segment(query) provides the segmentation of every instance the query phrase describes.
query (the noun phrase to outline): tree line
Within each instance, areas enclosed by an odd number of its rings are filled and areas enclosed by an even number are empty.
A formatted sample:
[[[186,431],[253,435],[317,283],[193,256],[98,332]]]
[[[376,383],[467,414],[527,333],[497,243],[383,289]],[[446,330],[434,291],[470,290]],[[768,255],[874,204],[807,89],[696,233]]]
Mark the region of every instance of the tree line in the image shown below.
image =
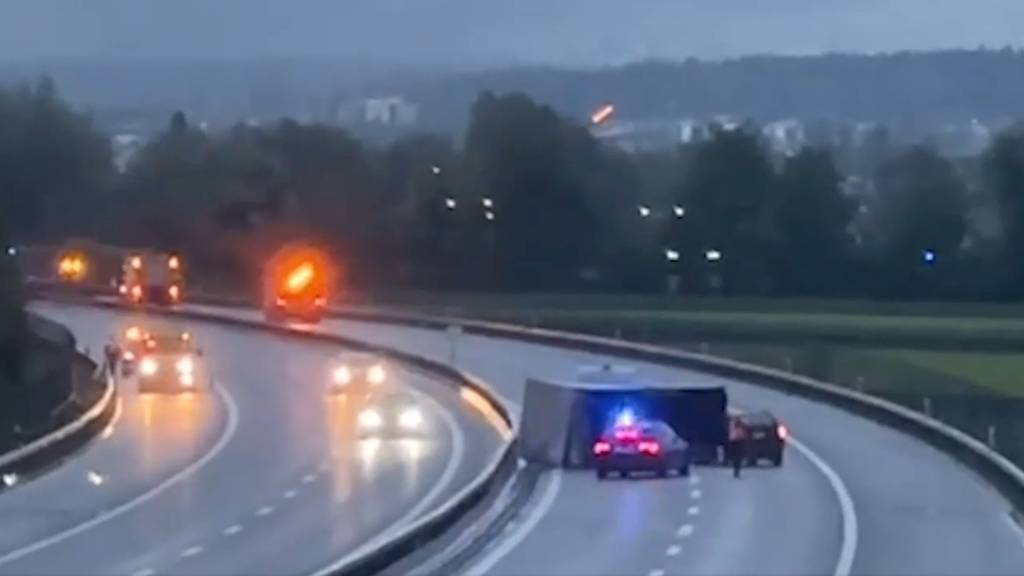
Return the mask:
[[[113,165],[110,141],[58,96],[51,81],[0,92],[0,227],[13,243],[55,243],[74,236],[131,246],[150,246],[183,251],[196,275],[211,283],[252,284],[260,264],[275,247],[289,240],[313,241],[329,249],[339,259],[345,283],[356,289],[406,288],[439,290],[620,291],[779,296],[976,299],[1020,299],[1024,286],[1024,130],[1012,128],[999,135],[982,156],[953,161],[926,147],[871,146],[859,151],[858,178],[848,177],[848,153],[811,146],[789,157],[772,153],[753,123],[731,129],[712,127],[709,139],[660,151],[629,154],[594,138],[589,129],[520,93],[481,93],[471,107],[468,127],[459,140],[432,134],[412,135],[386,146],[368,146],[339,127],[284,119],[269,125],[240,124],[225,132],[207,133],[179,111],[120,173]]]

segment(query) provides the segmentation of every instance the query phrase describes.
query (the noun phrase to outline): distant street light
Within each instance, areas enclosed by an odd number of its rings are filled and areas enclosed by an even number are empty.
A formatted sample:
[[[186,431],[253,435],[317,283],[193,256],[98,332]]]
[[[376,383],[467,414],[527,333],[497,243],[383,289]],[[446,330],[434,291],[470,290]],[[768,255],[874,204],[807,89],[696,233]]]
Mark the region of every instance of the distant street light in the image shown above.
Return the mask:
[[[721,260],[723,256],[721,252],[717,250],[712,249],[705,252],[705,257],[707,261],[712,262],[716,262]]]
[[[679,252],[673,249],[666,249],[664,253],[665,253],[665,258],[670,262],[675,262],[679,260],[680,256]]]
[[[8,246],[6,249],[6,252],[8,256],[12,256],[12,257],[17,255],[17,251],[16,247],[12,246]]]
[[[445,197],[445,205],[449,210],[453,210],[457,207],[457,203],[456,199],[451,197],[447,197],[446,199]]]
[[[922,259],[925,263],[930,264],[935,263],[937,259],[937,255],[935,251],[930,249],[927,249],[922,252]]]
[[[673,212],[676,218],[681,218],[685,216],[686,211],[684,207],[677,205],[673,205]]]
[[[437,165],[433,165],[431,168],[432,173],[435,175],[440,175],[441,171],[441,167]]]
[[[489,221],[493,221],[495,218],[495,214],[493,211],[487,210],[489,211],[485,211],[484,215],[485,219]]]
[[[644,205],[640,205],[637,207],[639,215],[643,218],[647,218],[651,214],[651,210],[648,206]]]
[[[493,200],[489,197],[484,197],[481,202],[483,206],[483,207],[488,208],[488,209],[493,208]]]

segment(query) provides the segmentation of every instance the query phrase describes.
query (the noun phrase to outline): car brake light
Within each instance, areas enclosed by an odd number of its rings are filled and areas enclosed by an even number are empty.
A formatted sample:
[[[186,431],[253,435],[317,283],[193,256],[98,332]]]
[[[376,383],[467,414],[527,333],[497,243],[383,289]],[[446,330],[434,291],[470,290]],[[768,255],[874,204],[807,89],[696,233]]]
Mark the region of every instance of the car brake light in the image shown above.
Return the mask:
[[[326,300],[325,298],[321,296],[317,296],[314,301],[314,305],[318,307],[324,307],[326,304]]]
[[[788,438],[789,432],[785,425],[779,424],[776,431],[778,438],[784,440]]]
[[[656,455],[660,453],[661,449],[660,445],[657,441],[653,440],[646,440],[638,443],[638,450],[643,453],[646,453],[652,455]]]
[[[131,361],[135,359],[135,356],[133,352],[129,351],[125,351],[123,354],[123,360],[127,361]]]
[[[140,300],[143,294],[141,286],[136,284],[132,286],[131,291],[131,296],[136,300]]]
[[[608,441],[600,440],[594,443],[593,449],[593,453],[598,456],[603,455],[609,454],[612,450],[612,446]]]
[[[176,285],[171,285],[168,289],[168,293],[169,297],[173,300],[178,300],[180,295],[180,288]]]
[[[282,297],[278,296],[280,297],[277,297],[275,302],[277,307],[282,307],[286,305],[286,300]]]

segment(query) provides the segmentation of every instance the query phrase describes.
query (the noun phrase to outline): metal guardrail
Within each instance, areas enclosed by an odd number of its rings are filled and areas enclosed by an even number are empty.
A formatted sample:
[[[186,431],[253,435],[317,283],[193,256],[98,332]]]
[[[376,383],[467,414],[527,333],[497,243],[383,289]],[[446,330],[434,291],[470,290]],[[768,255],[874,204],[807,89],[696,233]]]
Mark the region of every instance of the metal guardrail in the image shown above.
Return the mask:
[[[445,503],[407,525],[393,537],[378,542],[372,541],[362,548],[315,572],[315,576],[349,576],[377,574],[443,534],[458,522],[486,496],[496,484],[514,471],[517,453],[516,424],[499,396],[484,382],[473,376],[448,365],[397,349],[373,345],[347,337],[311,332],[297,332],[286,327],[211,312],[185,309],[147,308],[147,312],[156,315],[182,318],[286,336],[293,339],[339,345],[354,349],[375,352],[439,376],[443,380],[468,389],[482,399],[504,424],[501,434],[506,440],[505,446],[495,455],[482,472]],[[124,305],[116,301],[98,300],[91,296],[50,290],[46,292],[45,299],[110,309],[125,309]],[[215,300],[204,303],[221,306],[232,304],[221,299]]]
[[[106,378],[104,393],[96,403],[85,412],[64,426],[20,447],[0,456],[0,472],[4,477],[4,483],[0,485],[0,490],[13,486],[20,478],[34,473],[51,466],[87,443],[106,427],[114,413],[116,393],[113,383]],[[84,356],[80,355],[75,359],[79,366],[72,366],[72,370],[86,371],[95,376],[96,365]]]

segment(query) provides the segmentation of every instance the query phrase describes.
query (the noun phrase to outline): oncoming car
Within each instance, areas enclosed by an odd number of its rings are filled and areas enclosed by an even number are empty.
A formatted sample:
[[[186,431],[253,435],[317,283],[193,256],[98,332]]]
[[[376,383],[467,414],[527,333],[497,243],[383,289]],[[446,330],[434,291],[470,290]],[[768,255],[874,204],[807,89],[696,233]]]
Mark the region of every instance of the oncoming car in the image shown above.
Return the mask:
[[[134,325],[129,327],[125,330],[118,346],[120,357],[118,360],[120,376],[125,377],[130,377],[135,374],[138,364],[138,360],[143,353],[145,344],[149,337],[148,333],[138,325]]]
[[[767,460],[775,467],[781,466],[783,462],[786,443],[789,433],[787,427],[768,411],[759,411],[740,414],[734,416],[745,431],[744,459],[746,465],[751,466],[756,464],[762,460]]]
[[[171,334],[151,335],[145,340],[137,368],[138,389],[140,393],[189,393],[211,388],[211,380],[201,348],[196,346],[189,332]]]
[[[423,433],[427,425],[425,414],[416,398],[411,393],[399,391],[386,391],[371,394],[362,406],[357,415],[357,425],[359,436],[365,438],[372,437],[391,438],[414,437]]]
[[[640,420],[628,413],[624,413],[593,443],[593,461],[598,479],[602,479],[615,471],[625,478],[634,472],[651,472],[663,478],[671,471],[676,471],[682,476],[688,476],[690,467],[689,445],[665,422],[657,420]]]
[[[349,353],[339,357],[332,367],[327,390],[332,393],[369,393],[385,384],[389,377],[387,366],[383,358],[375,354],[363,353]]]

